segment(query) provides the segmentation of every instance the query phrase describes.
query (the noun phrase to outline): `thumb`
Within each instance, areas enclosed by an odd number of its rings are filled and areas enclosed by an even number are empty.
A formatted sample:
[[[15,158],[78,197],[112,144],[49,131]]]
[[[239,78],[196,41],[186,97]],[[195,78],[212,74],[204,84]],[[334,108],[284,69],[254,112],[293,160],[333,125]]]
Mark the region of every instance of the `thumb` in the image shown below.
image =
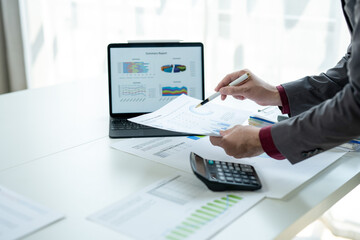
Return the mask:
[[[220,135],[223,136],[227,135],[231,130],[231,127],[230,129],[224,130],[219,131]]]

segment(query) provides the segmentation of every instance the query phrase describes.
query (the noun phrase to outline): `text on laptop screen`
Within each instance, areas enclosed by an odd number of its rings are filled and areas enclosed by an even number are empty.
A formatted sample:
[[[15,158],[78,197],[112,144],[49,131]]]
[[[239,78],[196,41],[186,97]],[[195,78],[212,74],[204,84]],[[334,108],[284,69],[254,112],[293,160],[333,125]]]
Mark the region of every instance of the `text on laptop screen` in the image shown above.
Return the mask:
[[[151,112],[156,110],[182,94],[186,94],[190,96],[201,100],[203,97],[203,59],[201,46],[182,46],[150,47],[116,47],[110,48],[110,65],[111,89],[112,113],[136,113]]]

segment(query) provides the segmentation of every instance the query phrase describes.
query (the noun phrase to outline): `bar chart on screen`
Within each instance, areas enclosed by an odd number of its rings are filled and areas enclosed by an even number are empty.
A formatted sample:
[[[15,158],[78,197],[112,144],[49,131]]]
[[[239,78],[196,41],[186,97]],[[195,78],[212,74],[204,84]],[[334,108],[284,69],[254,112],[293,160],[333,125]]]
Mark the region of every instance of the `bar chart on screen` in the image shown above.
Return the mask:
[[[122,70],[123,68],[123,73],[148,73],[149,71],[149,63],[145,62],[123,62],[122,65],[123,63]]]

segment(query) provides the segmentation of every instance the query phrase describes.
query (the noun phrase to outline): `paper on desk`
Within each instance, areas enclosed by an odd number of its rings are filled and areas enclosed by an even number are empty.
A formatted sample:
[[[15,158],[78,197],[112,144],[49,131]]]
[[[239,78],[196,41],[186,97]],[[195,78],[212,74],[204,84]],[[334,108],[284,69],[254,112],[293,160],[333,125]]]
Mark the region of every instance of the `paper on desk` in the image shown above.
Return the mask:
[[[116,149],[147,159],[154,161],[188,172],[192,171],[190,166],[189,159],[190,153],[194,143],[202,138],[201,136],[190,136],[186,137],[169,137],[147,138],[142,138],[124,139],[112,144],[111,146]]]
[[[241,124],[247,119],[250,114],[250,112],[235,109],[215,104],[210,102],[198,108],[195,107],[201,102],[197,99],[184,95],[182,95],[161,108],[154,112],[129,119],[129,120],[140,124],[172,131],[201,135],[218,136],[220,130],[225,130],[237,124]]]
[[[333,163],[338,159],[343,156],[346,152],[333,149],[319,154],[297,164],[293,165],[287,160],[276,160],[271,158],[265,154],[255,157],[250,158],[236,159],[227,155],[222,148],[216,147],[211,144],[208,137],[202,137],[191,136],[189,137],[153,138],[141,138],[121,140],[111,145],[117,149],[126,152],[154,161],[171,166],[190,173],[192,172],[189,161],[189,156],[191,151],[196,153],[205,158],[210,159],[249,164],[253,165],[258,173],[263,186],[261,190],[256,192],[264,193],[267,197],[280,199],[284,197],[292,191],[310,179]]]
[[[58,220],[63,218],[65,216],[63,215],[48,209],[25,198],[5,188],[0,186],[0,239],[4,240],[11,239],[17,239],[23,237],[28,234],[37,230]]]
[[[129,197],[114,204],[88,217],[89,220],[98,223],[136,239],[144,239],[148,240],[157,239],[207,239],[225,227],[263,198],[263,194],[256,194],[249,192],[212,192],[208,189],[192,175],[181,173],[153,184]]]

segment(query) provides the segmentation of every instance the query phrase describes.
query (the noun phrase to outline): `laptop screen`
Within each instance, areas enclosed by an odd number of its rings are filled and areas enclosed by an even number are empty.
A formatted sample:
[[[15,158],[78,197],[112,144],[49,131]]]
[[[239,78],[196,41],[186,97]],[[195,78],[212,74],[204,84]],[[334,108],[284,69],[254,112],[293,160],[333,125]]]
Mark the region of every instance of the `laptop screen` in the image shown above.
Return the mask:
[[[110,98],[110,115],[144,113],[155,111],[183,93],[200,100],[204,99],[204,78],[203,45],[200,43],[125,43],[123,44],[109,44],[108,49],[109,92]]]

